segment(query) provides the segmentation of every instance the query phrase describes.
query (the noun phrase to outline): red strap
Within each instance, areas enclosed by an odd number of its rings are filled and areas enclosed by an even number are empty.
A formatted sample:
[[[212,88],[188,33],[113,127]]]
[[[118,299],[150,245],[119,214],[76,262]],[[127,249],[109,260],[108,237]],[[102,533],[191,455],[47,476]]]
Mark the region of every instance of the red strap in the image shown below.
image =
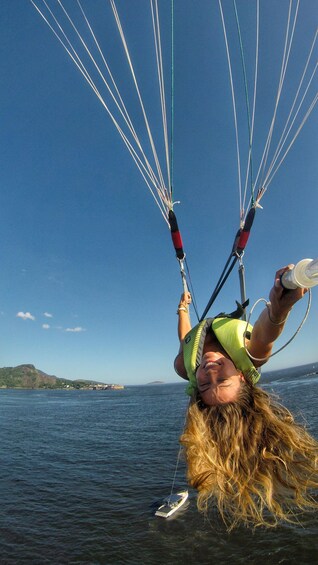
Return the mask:
[[[255,215],[255,209],[256,208],[252,207],[247,214],[243,229],[238,232],[236,236],[235,242],[233,248],[233,252],[241,254],[244,250],[247,244],[254,219]]]
[[[174,246],[176,250],[182,248],[183,246],[182,239],[180,231],[176,231],[178,232],[171,232],[171,235]]]
[[[173,244],[176,252],[177,258],[182,260],[185,256],[183,249],[183,246],[181,234],[179,230],[176,217],[173,211],[171,209],[169,212],[169,222]]]
[[[240,235],[237,245],[237,251],[242,251],[244,250],[248,240],[250,233],[250,231],[245,231],[243,230]]]

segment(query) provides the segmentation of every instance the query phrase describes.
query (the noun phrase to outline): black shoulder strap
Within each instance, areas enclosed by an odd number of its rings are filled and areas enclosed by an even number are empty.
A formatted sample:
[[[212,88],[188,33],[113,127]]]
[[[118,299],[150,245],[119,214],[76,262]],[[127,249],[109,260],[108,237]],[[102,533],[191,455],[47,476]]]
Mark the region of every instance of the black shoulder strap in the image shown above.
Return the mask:
[[[248,305],[250,300],[246,300],[242,305],[237,301],[236,302],[237,306],[236,310],[229,314],[224,313],[224,312],[217,315],[216,318],[227,318],[240,319],[243,315],[245,311],[245,309]]]
[[[206,335],[211,325],[214,318],[206,318],[201,331],[196,357],[196,368],[200,365],[203,353],[203,351]]]

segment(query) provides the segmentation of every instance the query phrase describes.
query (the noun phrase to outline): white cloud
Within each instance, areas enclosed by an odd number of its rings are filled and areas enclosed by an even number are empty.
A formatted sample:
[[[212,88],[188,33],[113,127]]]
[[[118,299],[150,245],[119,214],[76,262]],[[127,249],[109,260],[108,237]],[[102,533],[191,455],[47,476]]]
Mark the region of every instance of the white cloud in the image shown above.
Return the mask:
[[[23,313],[25,312],[18,312],[16,315],[16,317],[21,318],[21,319],[26,320],[28,319],[34,321],[35,319],[35,317],[29,312]]]
[[[53,315],[47,312],[44,312],[43,315],[48,318],[53,318]]]
[[[79,326],[79,327],[70,328],[66,328],[65,331],[68,332],[72,332],[77,333],[86,331],[85,329]]]
[[[50,325],[48,324],[42,324],[42,328],[46,330],[48,330],[50,327]]]

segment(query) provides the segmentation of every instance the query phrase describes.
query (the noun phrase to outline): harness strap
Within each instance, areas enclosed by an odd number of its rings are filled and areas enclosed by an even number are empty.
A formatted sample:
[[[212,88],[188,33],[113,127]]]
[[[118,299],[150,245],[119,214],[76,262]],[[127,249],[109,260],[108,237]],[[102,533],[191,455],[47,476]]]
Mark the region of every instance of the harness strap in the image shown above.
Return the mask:
[[[176,252],[176,255],[179,260],[183,260],[185,258],[185,254],[183,248],[183,244],[176,217],[173,211],[174,210],[169,210],[168,217],[169,224],[170,228],[172,241]]]
[[[244,251],[248,241],[255,216],[255,206],[252,206],[249,211],[246,217],[243,228],[239,229],[235,237],[232,250],[216,286],[204,311],[200,319],[201,322],[205,317],[218,295],[234,267],[238,259],[242,257]]]

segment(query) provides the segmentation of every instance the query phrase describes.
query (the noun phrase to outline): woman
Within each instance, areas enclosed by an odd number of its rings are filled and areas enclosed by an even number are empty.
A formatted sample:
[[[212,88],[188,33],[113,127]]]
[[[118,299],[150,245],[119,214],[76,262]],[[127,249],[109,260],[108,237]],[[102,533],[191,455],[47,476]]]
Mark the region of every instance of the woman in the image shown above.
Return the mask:
[[[178,310],[179,319],[178,330],[181,347],[175,362],[175,370],[182,377],[189,380],[188,392],[191,396],[186,425],[180,442],[184,445],[187,462],[189,484],[198,490],[198,509],[207,512],[210,502],[216,501],[221,515],[229,530],[239,524],[275,526],[279,520],[291,521],[297,511],[318,507],[318,503],[310,496],[310,488],[318,488],[318,443],[294,419],[290,412],[259,387],[255,386],[260,376],[257,370],[270,356],[274,342],[281,333],[291,308],[306,293],[306,289],[286,290],[281,286],[281,275],[294,266],[290,265],[277,271],[268,306],[260,315],[254,326],[246,328],[246,322],[222,316],[204,321],[192,329],[188,312],[191,297],[189,293],[182,295]]]

